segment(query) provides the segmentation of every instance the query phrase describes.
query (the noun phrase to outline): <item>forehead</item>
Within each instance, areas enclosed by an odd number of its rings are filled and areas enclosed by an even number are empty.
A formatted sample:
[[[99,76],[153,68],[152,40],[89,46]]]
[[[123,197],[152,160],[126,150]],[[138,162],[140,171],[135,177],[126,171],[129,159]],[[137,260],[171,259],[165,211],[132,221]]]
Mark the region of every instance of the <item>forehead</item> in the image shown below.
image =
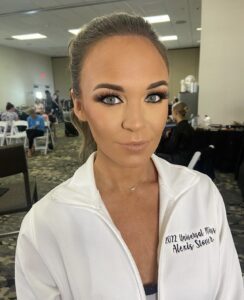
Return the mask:
[[[96,43],[89,51],[85,59],[81,73],[81,77],[82,81],[91,79],[104,80],[108,77],[108,80],[114,80],[126,77],[140,78],[143,76],[152,76],[156,79],[167,79],[168,74],[165,62],[158,50],[148,38],[137,36],[129,35],[127,36],[115,36],[106,38]]]

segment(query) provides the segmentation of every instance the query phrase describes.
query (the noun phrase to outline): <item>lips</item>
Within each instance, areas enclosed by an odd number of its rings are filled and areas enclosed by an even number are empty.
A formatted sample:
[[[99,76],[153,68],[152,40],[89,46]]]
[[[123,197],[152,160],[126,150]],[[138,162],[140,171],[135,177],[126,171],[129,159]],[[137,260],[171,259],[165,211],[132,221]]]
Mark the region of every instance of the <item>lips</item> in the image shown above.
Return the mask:
[[[120,144],[122,147],[130,151],[140,151],[144,150],[147,146],[149,142],[147,141],[137,141],[137,142],[121,143]]]

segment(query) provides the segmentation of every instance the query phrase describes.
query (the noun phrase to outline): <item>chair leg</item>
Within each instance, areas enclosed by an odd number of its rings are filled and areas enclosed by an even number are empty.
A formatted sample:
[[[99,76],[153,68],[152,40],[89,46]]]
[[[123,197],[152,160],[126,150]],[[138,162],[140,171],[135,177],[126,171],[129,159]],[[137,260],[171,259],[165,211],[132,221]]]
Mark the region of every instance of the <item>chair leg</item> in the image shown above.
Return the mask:
[[[48,148],[49,140],[49,133],[48,132],[46,133],[47,135],[45,147],[45,151],[44,152],[46,156]]]
[[[18,231],[12,231],[14,232],[9,232],[0,234],[0,238],[5,237],[6,237],[18,234],[20,232]]]

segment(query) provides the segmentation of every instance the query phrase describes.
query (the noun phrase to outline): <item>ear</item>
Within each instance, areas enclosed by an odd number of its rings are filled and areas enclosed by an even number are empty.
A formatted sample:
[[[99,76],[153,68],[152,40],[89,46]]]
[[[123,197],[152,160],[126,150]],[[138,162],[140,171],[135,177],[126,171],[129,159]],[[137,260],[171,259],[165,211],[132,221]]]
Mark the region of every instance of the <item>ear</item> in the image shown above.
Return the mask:
[[[70,92],[72,98],[74,107],[73,110],[77,118],[81,121],[85,122],[86,120],[86,116],[83,105],[80,98],[77,96],[75,94],[72,88]]]

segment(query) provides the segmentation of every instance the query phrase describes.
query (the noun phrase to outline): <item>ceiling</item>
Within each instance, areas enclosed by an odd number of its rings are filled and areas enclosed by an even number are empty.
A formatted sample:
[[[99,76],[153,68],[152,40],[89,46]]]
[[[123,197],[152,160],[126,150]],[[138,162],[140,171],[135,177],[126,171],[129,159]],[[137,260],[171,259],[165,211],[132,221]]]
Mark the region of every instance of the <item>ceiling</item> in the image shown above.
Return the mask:
[[[170,16],[170,22],[156,24],[152,25],[159,35],[177,35],[179,40],[164,42],[168,49],[199,47],[200,32],[195,29],[201,26],[201,0],[129,0],[125,1],[119,0],[83,0],[79,1],[73,0],[0,0],[0,45],[17,48],[54,57],[67,56],[67,46],[73,35],[67,31],[69,29],[78,28],[88,22],[95,17],[114,12],[122,12],[135,13],[144,16],[149,16],[167,14]],[[46,35],[46,39],[23,41],[10,39],[12,35],[26,34],[28,33],[40,33]],[[36,10],[36,13],[29,12]]]

